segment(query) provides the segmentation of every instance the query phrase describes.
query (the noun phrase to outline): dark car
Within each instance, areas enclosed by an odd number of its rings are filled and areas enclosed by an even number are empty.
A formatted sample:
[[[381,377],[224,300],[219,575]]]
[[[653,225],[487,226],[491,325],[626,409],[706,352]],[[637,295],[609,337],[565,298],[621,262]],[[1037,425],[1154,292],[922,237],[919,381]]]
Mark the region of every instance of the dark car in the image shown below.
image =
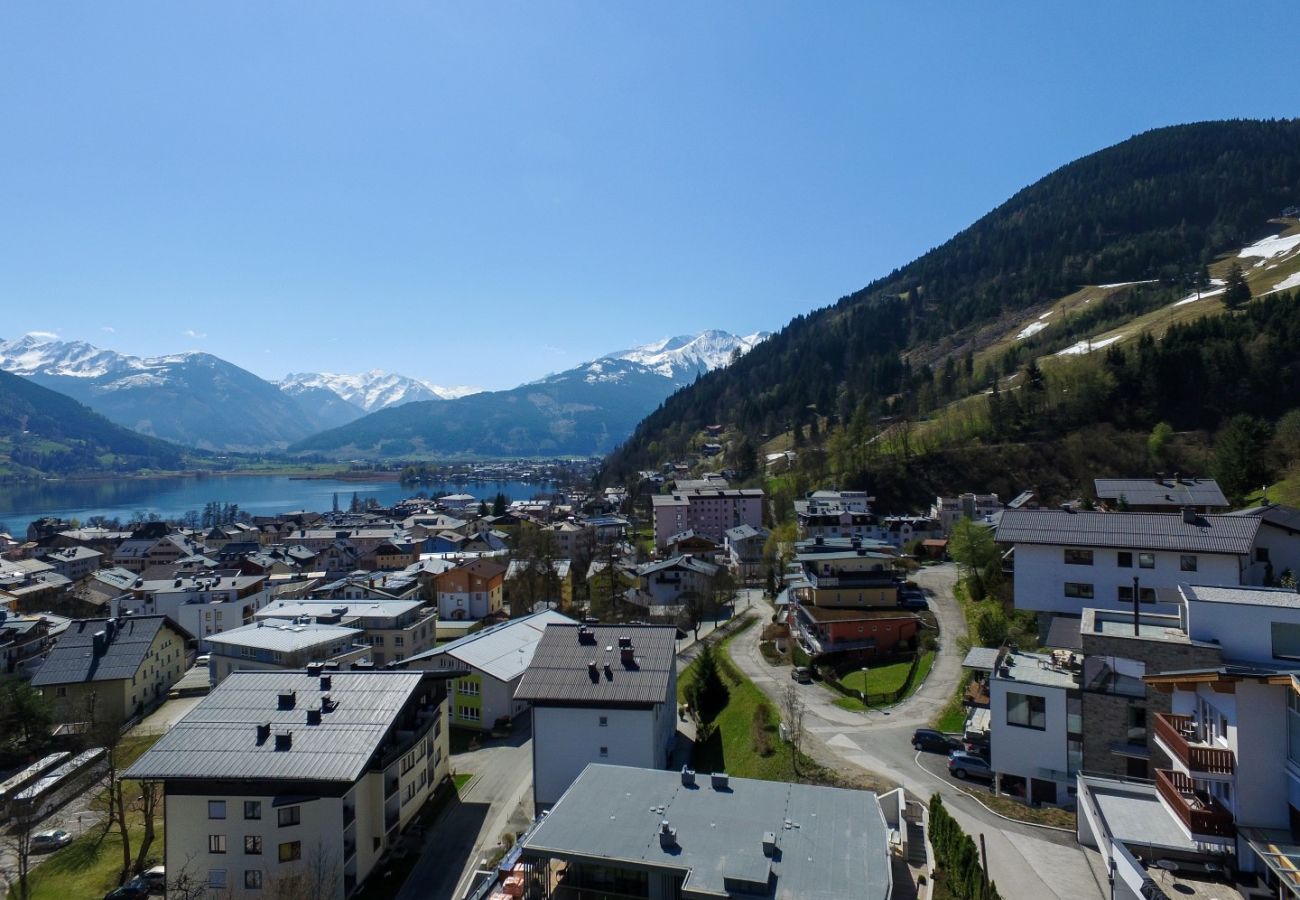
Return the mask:
[[[912,736],[912,744],[915,750],[921,751],[948,753],[954,749],[957,745],[953,740],[941,732],[933,729],[917,729]]]
[[[923,609],[927,608],[927,602],[924,592],[918,589],[909,589],[905,588],[899,591],[898,598],[898,605],[903,608],[908,609]]]
[[[793,667],[791,674],[792,679],[801,684],[810,684],[813,680],[811,670],[806,667]]]
[[[992,781],[994,774],[989,763],[979,756],[962,751],[953,751],[948,757],[948,769],[953,776],[962,780],[969,778]]]
[[[121,887],[115,889],[105,894],[103,900],[148,900],[150,895],[148,889],[134,883],[130,883]]]

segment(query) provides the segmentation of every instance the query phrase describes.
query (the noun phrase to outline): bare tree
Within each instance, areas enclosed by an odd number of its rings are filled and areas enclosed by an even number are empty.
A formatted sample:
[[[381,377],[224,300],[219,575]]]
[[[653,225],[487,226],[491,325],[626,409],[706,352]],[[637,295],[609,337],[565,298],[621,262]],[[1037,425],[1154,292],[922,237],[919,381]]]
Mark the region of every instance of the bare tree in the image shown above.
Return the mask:
[[[289,871],[277,875],[268,880],[269,896],[281,900],[318,900],[318,898],[336,896],[339,892],[341,873],[335,854],[318,841],[307,853],[300,863]]]
[[[139,792],[132,805],[141,815],[143,823],[143,831],[133,869],[137,873],[143,872],[147,865],[148,853],[156,836],[154,820],[163,797],[163,787],[161,783],[153,781],[141,781],[139,785]]]
[[[29,878],[31,866],[32,838],[40,821],[36,812],[24,810],[14,817],[8,832],[4,837],[3,845],[14,857],[17,867],[15,872],[11,873],[7,870],[2,872],[7,891],[13,891],[18,900],[29,900]]]
[[[800,775],[800,761],[805,736],[804,723],[805,708],[796,685],[791,683],[785,686],[780,699],[780,706],[786,733],[786,740],[790,743],[792,751],[792,765],[796,776]]]

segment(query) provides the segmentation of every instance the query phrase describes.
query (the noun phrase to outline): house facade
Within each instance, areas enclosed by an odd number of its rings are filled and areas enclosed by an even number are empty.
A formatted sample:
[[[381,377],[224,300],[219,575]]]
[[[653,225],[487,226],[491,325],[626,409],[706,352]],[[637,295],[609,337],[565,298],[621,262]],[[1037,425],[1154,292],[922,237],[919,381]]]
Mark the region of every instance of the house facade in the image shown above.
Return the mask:
[[[762,506],[764,494],[761,489],[701,488],[678,490],[671,494],[655,495],[651,497],[655,546],[660,550],[665,549],[671,536],[690,530],[720,544],[727,530],[745,524],[757,527],[762,526]]]
[[[504,585],[506,566],[489,559],[478,559],[454,567],[443,572],[436,577],[436,587],[438,614],[441,619],[466,620],[478,620],[502,611],[504,600]]]
[[[209,663],[210,683],[217,684],[236,671],[291,671],[316,662],[333,662],[346,669],[369,660],[371,653],[368,647],[358,642],[362,633],[359,629],[302,621],[259,620],[253,624],[230,630],[211,637],[208,642],[211,651]]]

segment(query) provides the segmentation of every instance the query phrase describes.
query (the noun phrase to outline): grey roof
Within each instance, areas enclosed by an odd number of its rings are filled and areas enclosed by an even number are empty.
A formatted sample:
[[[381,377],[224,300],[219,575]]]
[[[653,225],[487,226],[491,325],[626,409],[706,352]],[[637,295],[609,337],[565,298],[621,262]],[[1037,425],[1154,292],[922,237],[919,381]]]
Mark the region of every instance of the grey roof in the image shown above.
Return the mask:
[[[1300,533],[1300,509],[1280,504],[1270,504],[1231,512],[1230,515],[1259,517],[1265,522],[1276,527]]]
[[[38,686],[119,680],[133,678],[143,663],[156,636],[165,624],[187,639],[191,636],[165,616],[130,616],[114,620],[104,619],[74,620],[60,637],[32,681],[33,686]],[[101,632],[108,633],[110,620],[114,622],[114,633],[99,656],[94,653],[94,634]]]
[[[580,625],[555,623],[549,625],[534,652],[533,659],[514,695],[518,700],[594,706],[663,703],[676,670],[676,629],[670,626],[631,625],[583,626],[595,638],[593,643],[580,642]],[[619,637],[631,637],[635,653],[635,666],[623,666],[619,649]],[[593,659],[597,664],[597,675],[593,679],[588,666]],[[607,678],[604,667],[607,663],[610,668]]]
[[[1300,594],[1294,589],[1286,588],[1247,587],[1191,585],[1179,585],[1179,591],[1186,599],[1203,602],[1272,607],[1300,608]]]
[[[1019,509],[1005,510],[996,531],[995,541],[1006,544],[1040,544],[1066,546],[1221,553],[1246,555],[1250,553],[1260,524],[1259,518],[1216,514],[1197,516],[1194,522],[1186,522],[1180,514],[1138,513]]]
[[[326,624],[310,623],[297,624],[272,620],[260,620],[256,623],[207,636],[206,640],[211,644],[291,652],[309,648],[360,635],[362,631],[358,629]]]
[[[717,573],[719,566],[688,555],[680,555],[665,560],[648,563],[637,567],[636,571],[639,576],[646,576],[658,572],[676,569],[683,569],[690,570],[705,576],[711,576]]]
[[[1107,829],[1117,841],[1145,848],[1149,847],[1197,852],[1201,848],[1184,835],[1174,817],[1161,802],[1154,784],[1089,775],[1080,777],[1080,784],[1092,794]]]
[[[725,533],[726,538],[731,541],[741,541],[760,536],[765,536],[767,533],[765,529],[760,529],[748,524],[743,524],[727,530]]]
[[[545,610],[495,625],[424,652],[409,657],[405,662],[410,663],[445,655],[466,666],[502,681],[510,681],[522,674],[533,660],[537,646],[550,624],[573,624],[573,620],[556,610]]]
[[[1082,649],[1081,618],[1076,616],[1056,615],[1051,620],[1044,645],[1050,648],[1057,648],[1077,650]]]
[[[394,671],[332,672],[329,693],[334,708],[322,714],[320,725],[307,725],[307,709],[320,706],[320,679],[303,672],[257,672],[233,672],[177,723],[127,771],[130,778],[263,779],[293,779],[353,782],[364,772],[403,707],[415,695],[427,673]],[[277,751],[274,739],[258,741],[257,726],[269,724],[273,734],[292,731],[290,749]],[[279,710],[279,693],[295,691],[294,709]]]
[[[892,881],[886,825],[873,792],[730,777],[726,790],[712,788],[709,775],[697,775],[695,786],[683,786],[681,773],[594,764],[587,766],[534,831],[522,840],[523,853],[529,857],[612,861],[684,875],[683,896],[761,896],[779,900],[887,900]],[[664,820],[675,830],[675,843],[664,849],[657,834]],[[763,840],[767,832],[774,833],[778,852],[771,858],[764,853]],[[744,886],[757,883],[765,887],[760,891]]]
[[[996,665],[999,648],[985,647],[972,647],[962,661],[962,667],[986,671],[992,671]]]
[[[1117,501],[1122,497],[1129,504],[1135,506],[1167,506],[1173,509],[1185,506],[1199,507],[1206,506],[1227,508],[1228,502],[1215,480],[1211,478],[1191,478],[1183,479],[1163,478],[1158,481],[1153,478],[1099,478],[1094,480],[1094,492],[1099,499]]]

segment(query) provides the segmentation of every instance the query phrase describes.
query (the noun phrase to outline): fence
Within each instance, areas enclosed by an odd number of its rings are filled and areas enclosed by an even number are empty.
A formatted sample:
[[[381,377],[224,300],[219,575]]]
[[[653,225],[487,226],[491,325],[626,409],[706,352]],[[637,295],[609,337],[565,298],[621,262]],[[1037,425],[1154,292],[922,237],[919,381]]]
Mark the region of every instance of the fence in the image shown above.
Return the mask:
[[[862,701],[869,706],[883,706],[895,704],[909,695],[912,690],[920,663],[923,654],[914,652],[891,657],[873,667],[888,665],[906,661],[910,663],[907,675],[899,688],[893,691],[878,693],[866,693],[848,687],[838,680],[837,674],[831,667],[824,667],[818,671],[824,682],[834,690],[846,697]]]

